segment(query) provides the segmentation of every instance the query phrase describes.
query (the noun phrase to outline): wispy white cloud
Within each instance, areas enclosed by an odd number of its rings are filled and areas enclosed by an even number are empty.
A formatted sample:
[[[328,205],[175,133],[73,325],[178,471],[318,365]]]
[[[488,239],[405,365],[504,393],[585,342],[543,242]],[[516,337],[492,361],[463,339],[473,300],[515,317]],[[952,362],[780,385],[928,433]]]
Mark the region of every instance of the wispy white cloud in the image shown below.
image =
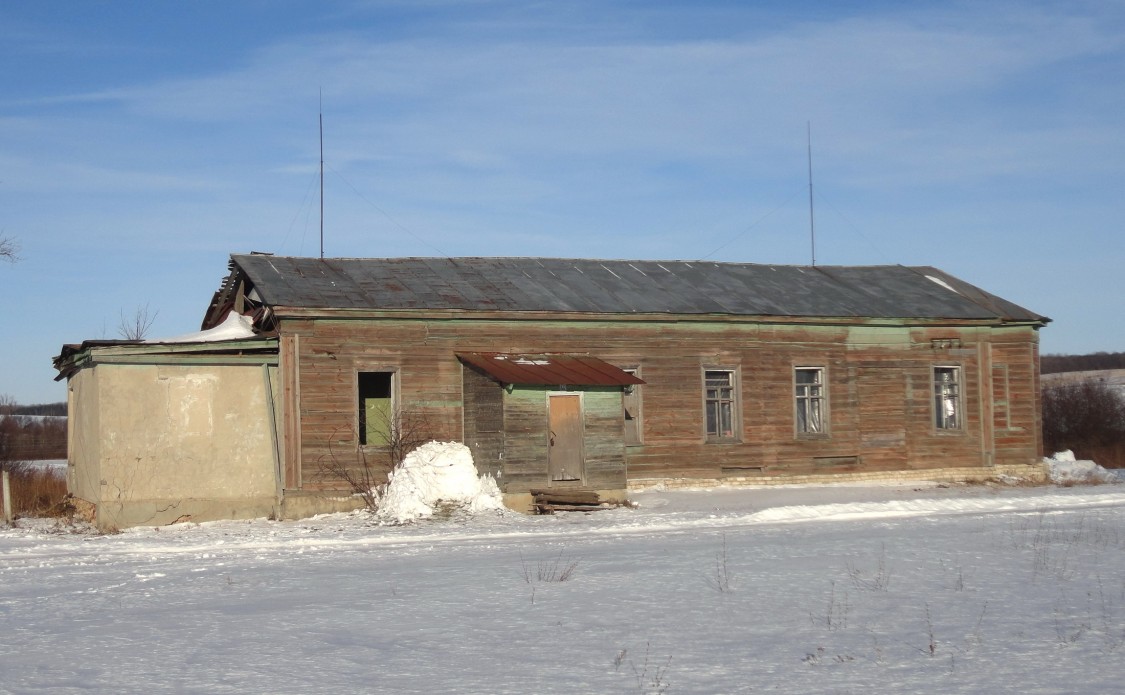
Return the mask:
[[[338,163],[376,157],[384,163],[429,161],[433,168],[511,168],[515,163],[629,156],[647,161],[742,161],[751,167],[781,150],[799,149],[804,120],[815,122],[819,150],[861,160],[907,152],[916,160],[946,165],[929,168],[934,177],[1006,174],[1014,168],[1008,158],[979,159],[976,145],[1022,150],[1020,112],[987,101],[1008,79],[1024,79],[1061,63],[1121,50],[1122,29],[1101,27],[1093,19],[1048,16],[1033,12],[1013,18],[977,13],[952,20],[938,16],[847,19],[804,24],[776,35],[751,36],[740,40],[640,41],[607,45],[584,41],[581,35],[539,43],[531,37],[485,44],[466,38],[441,41],[385,41],[357,32],[310,37],[261,48],[241,67],[218,74],[101,91],[72,98],[115,103],[132,116],[246,127],[260,122],[264,136],[312,110],[321,89],[336,139],[349,138],[335,154]],[[1062,148],[1081,140],[1069,118],[1026,134],[1040,142],[1058,137]],[[1072,105],[1059,104],[1061,114],[1081,112]]]
[[[316,252],[317,112],[321,91],[326,132],[328,253],[345,255],[450,254],[694,258],[719,249],[717,259],[807,263],[806,121],[812,123],[823,263],[903,262],[935,264],[1043,312],[1023,278],[1051,262],[1123,261],[1121,244],[1103,235],[1125,213],[1119,192],[1125,170],[1125,9],[1115,3],[918,3],[839,9],[835,4],[683,3],[435,2],[336,2],[321,10],[294,3],[290,21],[236,5],[242,31],[218,24],[190,55],[117,27],[114,49],[94,30],[0,22],[0,38],[18,31],[20,60],[31,68],[0,92],[0,230],[20,236],[29,259],[15,272],[47,278],[40,260],[78,249],[82,257],[57,261],[68,269],[90,265],[87,288],[142,275],[145,283],[164,282],[154,270],[137,271],[136,254],[150,253],[152,266],[203,258],[180,274],[217,282],[227,251]],[[65,63],[35,73],[44,56],[63,61],[69,46],[96,67],[90,79],[66,79]],[[161,310],[168,334],[193,329],[199,316]],[[1034,251],[1062,229],[1072,241],[1046,257]],[[34,290],[60,307],[69,303],[50,286]],[[120,67],[131,57],[154,62],[134,71]],[[105,294],[113,320],[122,296]],[[168,286],[160,290],[178,296],[198,290]],[[997,272],[999,257],[1021,272]],[[185,34],[173,46],[192,46]]]

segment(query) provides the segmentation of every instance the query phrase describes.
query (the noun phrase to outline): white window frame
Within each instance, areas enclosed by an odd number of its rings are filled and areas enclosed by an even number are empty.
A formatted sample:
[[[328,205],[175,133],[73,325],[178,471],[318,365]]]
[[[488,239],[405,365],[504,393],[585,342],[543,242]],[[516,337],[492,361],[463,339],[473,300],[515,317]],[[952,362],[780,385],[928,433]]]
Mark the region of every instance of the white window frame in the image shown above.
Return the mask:
[[[703,428],[705,437],[708,442],[739,442],[741,438],[739,369],[731,367],[705,367],[701,370],[703,405]],[[728,375],[728,384],[724,387],[716,387],[721,390],[713,397],[708,382],[708,375],[721,373]],[[724,409],[726,412],[729,428],[724,428],[721,422]],[[715,417],[712,418],[712,408],[715,408]],[[713,418],[716,426],[712,429]],[[722,391],[730,391],[725,396]]]
[[[827,382],[827,369],[823,366],[812,366],[800,365],[793,368],[794,406],[794,425],[796,434],[801,437],[823,437],[828,435],[829,429]],[[813,373],[817,376],[814,382],[802,382],[800,378],[801,373]]]
[[[960,431],[964,429],[964,404],[963,399],[964,373],[961,365],[949,364],[933,365],[931,372],[931,384],[932,422],[936,431]]]

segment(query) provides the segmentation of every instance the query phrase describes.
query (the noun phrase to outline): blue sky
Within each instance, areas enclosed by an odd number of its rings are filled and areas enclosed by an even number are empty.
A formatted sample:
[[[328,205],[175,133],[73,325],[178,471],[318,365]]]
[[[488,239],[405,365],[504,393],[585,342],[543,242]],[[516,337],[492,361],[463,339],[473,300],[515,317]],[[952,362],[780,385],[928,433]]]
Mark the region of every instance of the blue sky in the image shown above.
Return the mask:
[[[1125,4],[1118,2],[672,2],[336,1],[56,2],[5,0],[0,11],[0,234],[20,242],[22,261],[0,265],[0,392],[24,403],[64,400],[49,361],[65,342],[118,337],[121,320],[146,304],[157,315],[150,337],[196,331],[232,252],[267,251],[289,255],[319,255],[318,110],[322,108],[325,134],[325,255],[330,256],[546,256],[810,263],[807,134],[812,130],[817,264],[931,264],[1055,320],[1041,333],[1044,353],[1125,351],[1125,241]]]

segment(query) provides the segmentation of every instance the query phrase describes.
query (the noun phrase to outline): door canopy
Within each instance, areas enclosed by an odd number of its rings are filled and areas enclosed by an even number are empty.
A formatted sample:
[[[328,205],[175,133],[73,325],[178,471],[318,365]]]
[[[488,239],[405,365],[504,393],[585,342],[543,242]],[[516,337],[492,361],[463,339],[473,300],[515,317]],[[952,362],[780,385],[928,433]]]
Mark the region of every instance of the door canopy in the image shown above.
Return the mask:
[[[524,385],[594,386],[625,386],[645,383],[642,379],[598,358],[587,355],[561,354],[466,353],[455,353],[460,360],[479,369],[503,384]]]

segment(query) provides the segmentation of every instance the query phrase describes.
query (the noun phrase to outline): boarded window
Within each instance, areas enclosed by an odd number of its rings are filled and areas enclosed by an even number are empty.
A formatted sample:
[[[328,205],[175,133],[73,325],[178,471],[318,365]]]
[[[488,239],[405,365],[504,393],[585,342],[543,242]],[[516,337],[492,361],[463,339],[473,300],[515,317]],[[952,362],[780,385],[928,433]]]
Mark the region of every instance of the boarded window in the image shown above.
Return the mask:
[[[935,428],[944,430],[958,429],[962,428],[961,377],[961,368],[957,366],[935,366],[933,370]]]
[[[624,386],[623,395],[624,441],[626,445],[637,445],[642,443],[642,421],[641,384],[632,384]],[[635,376],[639,376],[639,370],[635,368],[626,368],[622,371]]]
[[[394,411],[393,406],[393,372],[359,372],[357,378],[358,391],[359,439],[361,445],[386,446],[390,444]]]
[[[1007,364],[995,364],[992,371],[994,427],[1003,430],[1011,429],[1010,400],[1009,368]]]
[[[706,431],[708,439],[720,440],[735,439],[734,426],[737,418],[735,397],[736,389],[736,372],[732,370],[704,370],[705,392],[705,409]]]
[[[824,367],[796,367],[794,376],[796,416],[796,430],[798,434],[822,434],[826,432],[826,411]]]

